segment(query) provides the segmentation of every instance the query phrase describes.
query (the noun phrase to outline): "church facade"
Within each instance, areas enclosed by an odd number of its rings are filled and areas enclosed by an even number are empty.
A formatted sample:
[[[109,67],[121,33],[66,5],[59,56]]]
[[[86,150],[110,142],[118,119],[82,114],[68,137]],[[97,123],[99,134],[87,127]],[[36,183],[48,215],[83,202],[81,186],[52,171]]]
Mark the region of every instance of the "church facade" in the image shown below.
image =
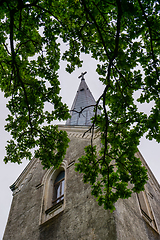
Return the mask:
[[[67,131],[70,141],[65,158],[59,169],[50,168],[49,170],[44,170],[39,159],[33,158],[31,161],[11,187],[13,194],[13,199],[7,224],[4,235],[3,240],[95,240],[160,240],[160,187],[157,181],[139,152],[137,154],[148,171],[149,180],[145,187],[145,191],[139,194],[133,193],[131,197],[125,200],[119,199],[116,205],[116,209],[113,213],[100,207],[93,196],[91,196],[91,190],[89,185],[82,182],[82,174],[75,172],[74,165],[84,153],[84,147],[90,144],[91,133],[87,132],[83,137],[84,132],[89,128],[90,123],[90,119],[93,115],[93,106],[95,101],[82,75],[81,82],[72,107],[71,118],[66,125],[60,125],[58,129]],[[94,143],[100,148],[100,133],[96,130],[94,136]],[[92,106],[84,111],[83,116],[77,113],[86,106]]]

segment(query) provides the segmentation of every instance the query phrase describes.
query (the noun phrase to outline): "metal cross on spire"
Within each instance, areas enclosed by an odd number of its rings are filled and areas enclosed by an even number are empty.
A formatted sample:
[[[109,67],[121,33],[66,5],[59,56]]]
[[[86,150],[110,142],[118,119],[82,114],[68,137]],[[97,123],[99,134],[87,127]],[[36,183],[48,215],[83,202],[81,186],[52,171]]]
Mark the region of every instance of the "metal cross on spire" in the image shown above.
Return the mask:
[[[83,71],[80,76],[77,78],[81,78],[81,80],[85,80],[84,77],[84,76],[87,72],[85,70],[84,74]]]

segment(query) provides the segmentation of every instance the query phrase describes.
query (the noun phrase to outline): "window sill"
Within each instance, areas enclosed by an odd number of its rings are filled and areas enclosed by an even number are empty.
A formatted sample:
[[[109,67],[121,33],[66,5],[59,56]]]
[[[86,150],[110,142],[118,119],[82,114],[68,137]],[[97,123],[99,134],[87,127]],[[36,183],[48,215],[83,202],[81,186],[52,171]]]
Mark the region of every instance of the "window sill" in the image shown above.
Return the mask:
[[[64,203],[64,199],[60,201],[56,204],[55,204],[44,212],[47,214],[45,215],[50,214],[54,211],[55,211],[60,208],[63,204]]]
[[[157,228],[156,229],[156,225],[155,227],[152,219],[151,221],[148,217],[145,217],[147,216],[142,213],[142,216],[145,221],[155,232],[159,234],[159,232]]]
[[[40,225],[42,225],[46,223],[53,218],[62,212],[63,212],[64,208],[64,199],[62,200],[45,211],[42,217],[42,219]]]

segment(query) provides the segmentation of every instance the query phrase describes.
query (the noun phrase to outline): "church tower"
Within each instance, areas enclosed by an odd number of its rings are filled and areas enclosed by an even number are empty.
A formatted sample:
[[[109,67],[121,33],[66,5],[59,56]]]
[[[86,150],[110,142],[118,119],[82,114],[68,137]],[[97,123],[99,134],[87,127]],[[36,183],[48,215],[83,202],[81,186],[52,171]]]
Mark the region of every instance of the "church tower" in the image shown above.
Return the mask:
[[[84,74],[80,75],[81,81],[71,109],[71,118],[67,120],[66,125],[60,125],[58,129],[67,131],[70,141],[65,158],[59,169],[50,168],[49,170],[44,170],[39,159],[33,158],[18,178],[10,188],[13,192],[13,199],[7,224],[4,235],[3,240],[97,240],[160,240],[160,187],[157,181],[139,151],[137,155],[141,160],[144,166],[147,168],[149,180],[145,187],[145,191],[139,194],[133,193],[131,197],[125,200],[119,199],[116,205],[116,209],[113,213],[100,207],[93,196],[91,196],[91,190],[89,185],[83,183],[81,174],[75,172],[74,165],[84,153],[84,147],[90,144],[91,133],[87,132],[83,137],[84,132],[89,129],[91,123],[90,119],[94,116],[93,108],[94,110],[95,101],[84,79]],[[94,136],[94,143],[100,148],[100,133],[96,130]],[[82,114],[79,112],[84,109]]]

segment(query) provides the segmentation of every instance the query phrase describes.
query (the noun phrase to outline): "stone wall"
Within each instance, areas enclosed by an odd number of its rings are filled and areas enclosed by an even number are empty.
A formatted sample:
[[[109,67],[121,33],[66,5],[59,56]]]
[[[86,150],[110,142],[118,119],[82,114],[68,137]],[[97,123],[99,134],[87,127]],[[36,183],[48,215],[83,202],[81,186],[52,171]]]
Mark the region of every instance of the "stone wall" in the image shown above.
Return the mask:
[[[41,212],[44,211],[43,198],[45,198],[44,194],[44,187],[43,180],[47,170],[43,170],[40,162],[35,160],[17,180],[14,185],[14,195],[12,204],[3,240],[88,240],[114,240],[118,239],[125,240],[156,240],[160,239],[160,235],[146,222],[142,216],[136,194],[133,194],[131,198],[127,200],[119,200],[116,204],[116,210],[112,213],[103,209],[103,207],[98,206],[95,198],[90,193],[90,186],[82,182],[82,175],[74,171],[74,164],[84,152],[84,147],[90,143],[89,134],[82,138],[84,128],[72,128],[74,127],[68,129],[70,140],[70,145],[65,156],[66,166],[65,180],[66,186],[64,204],[64,210],[49,220],[42,224],[40,222]],[[153,198],[150,200],[157,223],[158,229],[160,229],[160,201],[159,188],[156,193],[149,180],[147,188]],[[95,144],[101,145],[97,134],[95,135]]]

